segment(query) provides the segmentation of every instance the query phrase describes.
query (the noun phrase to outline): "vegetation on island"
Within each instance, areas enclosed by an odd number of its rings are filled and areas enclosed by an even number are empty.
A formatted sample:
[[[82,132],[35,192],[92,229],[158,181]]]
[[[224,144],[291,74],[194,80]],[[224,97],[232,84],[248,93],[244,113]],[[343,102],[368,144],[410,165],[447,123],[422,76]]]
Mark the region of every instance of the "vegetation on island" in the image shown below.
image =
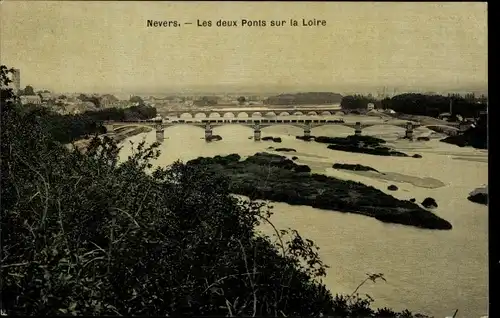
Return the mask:
[[[349,170],[354,171],[370,171],[379,172],[379,171],[371,167],[358,164],[348,164],[337,163],[333,164],[332,168],[337,169]]]
[[[277,148],[273,150],[276,150],[274,151],[281,152],[296,152],[296,149],[290,148]]]
[[[390,147],[382,146],[386,141],[379,138],[368,136],[362,136],[351,135],[346,137],[309,136],[296,136],[296,139],[307,141],[313,140],[316,142],[329,144],[327,147],[328,149],[349,152],[384,156],[389,156],[408,157],[407,154],[391,149]]]
[[[282,141],[281,137],[266,136],[261,138],[262,141],[272,141],[277,143],[281,143]]]
[[[471,127],[464,132],[460,134],[454,136],[450,136],[440,140],[441,141],[447,143],[456,145],[460,147],[464,147],[469,146],[479,149],[488,149],[488,136],[487,119],[487,115],[479,116],[479,119],[474,127]]]
[[[300,236],[297,231],[276,231],[276,242],[256,231],[256,226],[262,222],[269,222],[270,211],[262,204],[238,200],[230,195],[230,180],[206,166],[177,163],[147,173],[158,154],[157,143],[150,147],[140,144],[128,159],[120,163],[117,144],[109,138],[93,138],[85,153],[66,150],[46,126],[52,119],[42,112],[37,115],[25,112],[16,104],[12,90],[6,88],[9,70],[3,65],[1,71],[1,206],[2,294],[1,311],[8,315],[122,315],[165,316],[180,315],[387,317],[416,317],[406,310],[400,313],[386,308],[373,310],[371,297],[359,297],[358,290],[366,281],[384,279],[382,274],[370,274],[351,294],[333,296],[321,281],[327,271],[313,242]]]
[[[426,208],[437,208],[438,206],[438,205],[435,199],[430,197],[428,197],[424,199],[421,204]]]
[[[330,177],[320,174],[312,174],[304,171],[310,170],[283,156],[266,153],[258,153],[240,162],[240,155],[218,156],[211,158],[200,157],[186,163],[191,166],[200,166],[207,167],[210,171],[224,175],[230,180],[229,191],[233,193],[247,196],[253,199],[261,199],[287,203],[295,205],[306,205],[316,208],[361,214],[373,217],[384,222],[395,223],[431,229],[451,229],[452,225],[445,220],[411,202],[399,200],[373,187],[357,182]]]
[[[467,198],[469,201],[480,204],[487,205],[488,205],[488,192],[487,188],[478,188],[471,192]]]

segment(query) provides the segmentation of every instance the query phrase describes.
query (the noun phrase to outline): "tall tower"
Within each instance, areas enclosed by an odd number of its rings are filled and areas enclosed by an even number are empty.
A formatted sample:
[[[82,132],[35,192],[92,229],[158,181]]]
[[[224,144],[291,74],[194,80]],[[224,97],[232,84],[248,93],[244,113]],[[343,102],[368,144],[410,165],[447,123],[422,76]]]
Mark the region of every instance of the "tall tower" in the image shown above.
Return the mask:
[[[14,71],[12,74],[12,79],[14,88],[14,92],[17,94],[20,91],[21,87],[20,69],[14,69]]]

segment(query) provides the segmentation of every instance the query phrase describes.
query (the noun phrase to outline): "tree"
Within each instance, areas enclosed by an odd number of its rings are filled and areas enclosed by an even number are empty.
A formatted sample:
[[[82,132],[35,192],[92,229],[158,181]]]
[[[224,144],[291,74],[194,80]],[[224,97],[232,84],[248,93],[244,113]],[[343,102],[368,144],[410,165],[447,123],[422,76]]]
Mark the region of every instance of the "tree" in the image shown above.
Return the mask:
[[[29,85],[27,85],[23,91],[23,95],[26,95],[31,96],[36,95],[33,87]]]
[[[239,96],[241,97],[238,97],[237,101],[238,101],[240,105],[242,105],[246,102],[246,98],[243,96]]]
[[[132,96],[129,101],[133,103],[138,103],[138,106],[143,106],[144,104],[144,103],[143,99],[139,96]]]

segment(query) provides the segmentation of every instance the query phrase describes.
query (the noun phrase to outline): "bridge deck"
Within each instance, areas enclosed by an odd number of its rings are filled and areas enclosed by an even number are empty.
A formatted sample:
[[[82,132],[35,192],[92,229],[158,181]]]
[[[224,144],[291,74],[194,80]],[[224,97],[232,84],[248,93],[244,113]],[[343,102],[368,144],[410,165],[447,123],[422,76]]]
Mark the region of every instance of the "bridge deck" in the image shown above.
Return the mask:
[[[230,124],[236,124],[248,126],[254,126],[258,125],[264,127],[281,124],[284,125],[293,125],[303,127],[309,126],[310,128],[327,125],[341,125],[353,128],[359,127],[361,129],[377,125],[388,125],[406,128],[408,128],[409,123],[405,121],[377,122],[346,122],[339,120],[313,119],[309,120],[310,119],[206,119],[197,121],[181,119],[167,122],[151,121],[141,121],[119,122],[108,122],[105,124],[111,124],[119,126],[136,125],[149,126],[154,127],[159,125],[163,127],[169,127],[181,124],[191,125],[204,127],[208,125],[213,126],[220,126]],[[420,126],[420,124],[411,122],[412,128],[416,128]]]

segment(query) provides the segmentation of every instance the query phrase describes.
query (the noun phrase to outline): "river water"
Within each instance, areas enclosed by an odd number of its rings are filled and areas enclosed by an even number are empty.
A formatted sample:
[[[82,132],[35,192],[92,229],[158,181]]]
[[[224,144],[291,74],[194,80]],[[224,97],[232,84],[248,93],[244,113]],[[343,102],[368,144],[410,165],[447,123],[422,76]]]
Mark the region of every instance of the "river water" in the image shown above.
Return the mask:
[[[320,248],[320,254],[324,262],[330,266],[325,282],[333,293],[351,293],[368,273],[383,273],[387,281],[368,282],[359,290],[359,294],[368,294],[375,299],[374,305],[380,307],[386,306],[398,310],[407,309],[439,317],[452,316],[455,310],[459,310],[457,317],[479,317],[487,314],[487,267],[488,207],[467,201],[468,192],[487,183],[487,151],[459,147],[439,142],[436,138],[422,143],[396,139],[404,134],[404,128],[380,125],[364,129],[363,134],[381,137],[389,141],[396,149],[410,154],[419,153],[424,158],[387,157],[328,150],[325,144],[296,140],[294,135],[302,135],[302,129],[291,126],[275,126],[262,129],[262,136],[277,136],[283,139],[282,144],[248,139],[254,134],[251,128],[238,125],[228,125],[214,128],[213,133],[223,136],[223,140],[210,143],[204,142],[204,128],[185,125],[179,125],[165,129],[165,139],[160,148],[162,153],[156,164],[167,165],[179,159],[185,161],[201,156],[225,155],[235,153],[245,156],[261,151],[269,151],[267,147],[284,147],[297,149],[297,153],[289,153],[299,157],[298,162],[309,165],[313,171],[345,179],[355,180],[375,187],[400,199],[416,198],[418,203],[427,197],[435,198],[439,206],[433,212],[452,223],[453,229],[449,231],[426,230],[407,226],[383,223],[369,217],[354,214],[320,210],[305,206],[293,206],[282,203],[274,203],[272,222],[279,228],[295,228],[305,237],[312,239]],[[382,172],[389,172],[407,176],[438,179],[444,185],[440,187],[425,186],[425,182],[414,185],[403,178],[390,181],[378,179],[370,174],[360,174],[332,169],[332,163],[364,164]],[[324,126],[312,129],[312,135],[337,136],[347,136],[353,133],[353,129],[342,126]],[[149,144],[155,141],[155,131],[128,138],[135,143],[145,139]],[[346,122],[363,121],[365,116],[344,117]],[[429,135],[430,131],[420,128],[415,131],[416,135]],[[389,184],[396,184],[400,190],[394,192],[386,190]],[[130,152],[129,146],[125,146],[121,153],[124,159]],[[271,234],[270,229],[263,226],[261,231]]]

